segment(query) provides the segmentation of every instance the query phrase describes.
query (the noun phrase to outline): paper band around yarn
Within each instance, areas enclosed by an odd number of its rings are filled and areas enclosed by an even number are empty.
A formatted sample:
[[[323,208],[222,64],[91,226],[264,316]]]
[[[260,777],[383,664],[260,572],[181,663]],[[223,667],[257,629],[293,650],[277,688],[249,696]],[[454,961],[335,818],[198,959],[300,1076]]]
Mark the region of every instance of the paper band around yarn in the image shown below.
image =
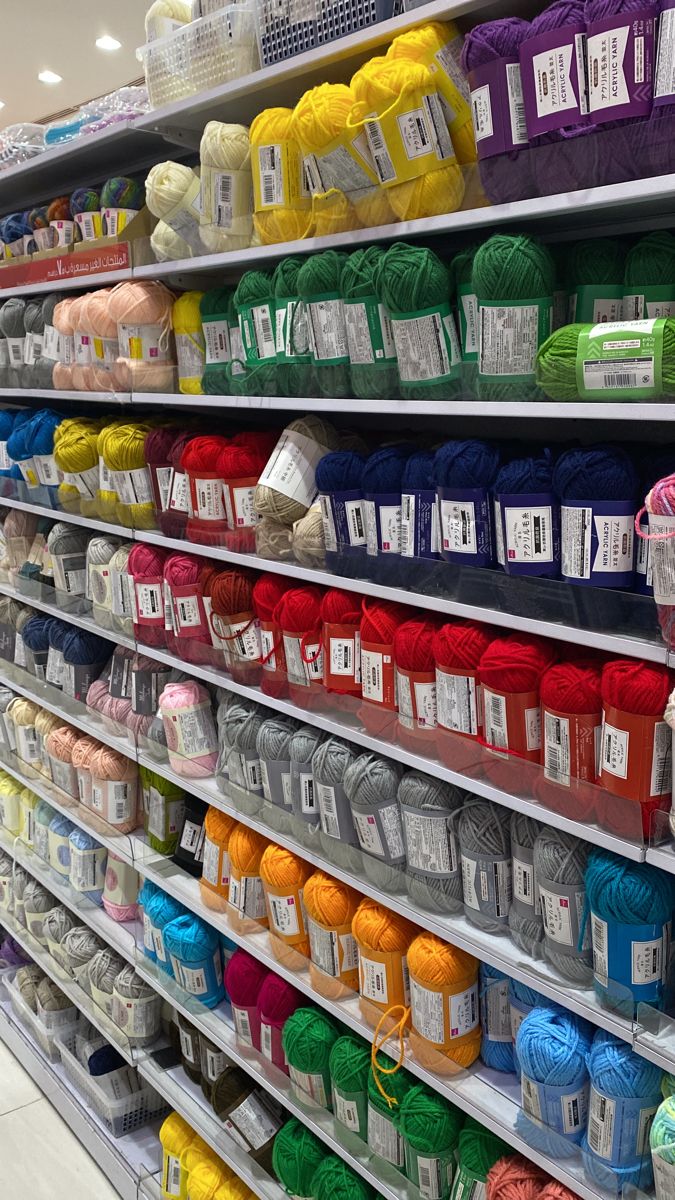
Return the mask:
[[[520,300],[516,302],[496,299],[482,300],[479,310],[479,377],[484,378],[498,378],[513,383],[520,382],[532,384],[535,378],[535,364],[538,349],[550,335],[553,303],[551,296]]]
[[[461,374],[461,350],[449,301],[444,303],[406,313],[389,312],[398,363],[399,375],[402,383],[413,383],[420,386],[459,379]]]
[[[549,132],[584,123],[588,108],[585,59],[586,27],[582,21],[572,21],[567,24],[524,39],[519,48],[519,56],[523,99],[528,138],[532,139]]]
[[[628,13],[603,17],[588,24],[586,45],[589,111],[594,124],[631,118],[648,117],[651,111],[653,96],[654,45],[655,23],[658,12],[658,6],[645,4],[642,9],[636,7]]]
[[[385,189],[420,177],[456,162],[454,150],[441,103],[435,88],[408,89],[381,113],[368,113],[365,104],[354,106],[360,112],[355,123],[349,118],[348,128],[365,132],[375,175],[374,181]]]
[[[613,794],[640,803],[646,803],[652,800],[669,800],[671,795],[671,729],[660,717],[634,714],[606,704],[603,709],[600,762],[600,784]]]
[[[595,325],[582,329],[579,335],[576,360],[576,379],[579,396],[583,399],[606,400],[611,389],[611,400],[644,400],[660,398],[663,388],[663,351],[665,319],[649,319],[640,321],[622,321]]]
[[[514,55],[481,64],[469,73],[470,97],[474,134],[479,161],[489,157],[511,153],[526,146],[528,142],[520,63]]]
[[[440,530],[439,513],[436,492],[432,489],[414,489],[401,493],[401,556],[405,558],[435,561],[440,559]]]
[[[410,973],[411,1013],[412,1025],[417,1034],[441,1051],[450,1051],[460,1038],[468,1037],[479,1025],[479,1001],[477,980],[459,991],[456,985],[437,984],[431,987]]]
[[[305,941],[308,935],[305,926],[301,886],[281,886],[273,885],[263,880],[270,918],[270,931],[288,945],[293,946]]]

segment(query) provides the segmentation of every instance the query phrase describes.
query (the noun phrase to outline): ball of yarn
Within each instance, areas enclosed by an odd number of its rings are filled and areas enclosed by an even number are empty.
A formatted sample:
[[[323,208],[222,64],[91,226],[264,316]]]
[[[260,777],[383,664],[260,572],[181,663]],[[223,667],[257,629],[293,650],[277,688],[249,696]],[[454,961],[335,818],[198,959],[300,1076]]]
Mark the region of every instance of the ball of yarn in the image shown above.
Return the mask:
[[[413,940],[408,950],[408,967],[411,978],[432,994],[438,986],[451,988],[453,992],[461,993],[475,987],[478,975],[478,962],[468,953],[443,941],[434,934],[422,932]],[[419,1063],[442,1074],[454,1073],[457,1067],[469,1067],[480,1053],[481,1035],[476,1005],[476,1025],[458,1037],[447,1038],[449,1045],[431,1043],[418,1028],[413,989],[412,1024],[410,1035],[410,1044]]]
[[[116,977],[113,986],[112,1019],[121,1029],[131,1044],[141,1046],[150,1044],[155,1041],[160,1030],[162,1000],[134,969],[131,965],[126,965]],[[137,1010],[134,1001],[143,1002]]]
[[[520,45],[530,33],[530,23],[517,17],[507,17],[477,25],[467,33],[463,45],[461,63],[464,74],[468,75],[477,68],[502,59],[517,58]],[[480,178],[486,195],[493,204],[507,203],[529,197],[533,190],[531,159],[529,149],[525,148],[481,159],[479,163]]]
[[[350,930],[358,904],[358,894],[350,887],[320,870],[316,870],[306,881],[303,890],[303,901],[307,915],[310,919],[308,929],[312,959],[309,966],[310,977],[315,990],[329,999],[336,999],[350,995],[358,985],[358,972],[350,962],[349,948],[351,935]],[[321,954],[322,939],[321,935],[323,930],[340,931],[341,951],[332,963],[332,971],[325,964],[325,959]]]
[[[116,176],[106,181],[101,188],[100,199],[102,209],[119,208],[139,211],[145,203],[145,188],[144,184],[130,177]]]
[[[588,1081],[587,1060],[591,1045],[591,1027],[577,1016],[556,1006],[533,1009],[523,1020],[516,1039],[516,1049],[523,1075],[534,1082],[555,1088],[567,1086],[581,1088]],[[571,1151],[565,1147],[564,1139],[546,1124],[532,1123],[523,1111],[518,1120],[524,1130],[529,1144],[537,1148],[553,1150],[559,1157],[566,1157]],[[580,1140],[583,1130],[572,1131],[572,1140]]]
[[[192,913],[186,913],[165,925],[163,935],[165,946],[174,966],[174,973],[186,991],[197,996],[200,1002],[208,1008],[215,1008],[225,997],[222,973],[219,936],[218,932]]]
[[[340,83],[334,84],[324,83],[304,93],[296,103],[290,124],[290,135],[299,145],[304,156],[311,153],[319,154],[327,148],[334,139],[346,129],[354,101],[354,95],[347,85]],[[314,235],[319,237],[360,228],[360,221],[348,195],[341,190],[338,182],[328,194],[318,192],[313,199]]]
[[[457,829],[462,857],[475,864],[472,871],[473,879],[469,876],[469,869],[463,871],[464,912],[470,922],[493,934],[507,933],[511,894],[510,881],[511,869],[510,814],[500,806],[477,798],[470,797],[458,816]],[[476,889],[475,882],[482,854],[486,855],[493,864],[493,888],[489,889],[487,898]],[[501,875],[499,868],[496,863],[501,863]]]
[[[538,890],[533,867],[533,854],[536,840],[541,831],[541,826],[536,820],[514,811],[510,819],[510,839],[513,868],[513,897],[509,912],[509,927],[512,939],[523,952],[534,956],[543,937],[543,924],[538,899]]]
[[[75,926],[65,934],[60,943],[66,966],[70,973],[85,990],[89,987],[86,968],[95,954],[103,948],[102,941],[90,930],[84,926]]]
[[[408,894],[414,902],[434,912],[458,913],[462,910],[463,898],[461,872],[450,870],[457,858],[451,816],[464,803],[464,794],[453,785],[433,778],[422,771],[412,770],[404,774],[399,784],[397,795],[403,817],[403,830],[407,856],[406,883]],[[416,858],[414,836],[410,836],[409,830],[414,829],[416,821],[424,821],[423,811],[430,822],[428,829],[441,834],[438,844],[437,856],[425,866],[424,855],[418,852]],[[415,810],[414,815],[406,815],[406,807]]]
[[[372,1187],[360,1176],[355,1173],[344,1161],[334,1154],[324,1155],[323,1161],[312,1179],[312,1194],[318,1200],[374,1200],[375,1194]]]
[[[273,1148],[273,1168],[279,1181],[290,1195],[309,1196],[315,1172],[325,1158],[325,1147],[306,1126],[295,1118],[290,1118],[282,1127],[276,1135]]]
[[[291,851],[272,843],[265,849],[260,864],[260,876],[266,886],[268,911],[271,931],[270,942],[274,955],[282,965],[299,969],[305,965],[297,956],[309,957],[310,948],[305,929],[301,903],[302,889],[312,873],[312,867]],[[295,922],[298,927],[288,935],[281,924],[275,918],[275,896],[281,897],[279,904],[292,901],[296,912]]]
[[[361,1010],[366,1020],[371,1024],[378,1024],[383,1008],[405,1003],[407,989],[405,981],[405,958],[407,950],[417,931],[411,922],[368,897],[363,897],[353,916],[351,926],[353,935],[359,948],[360,957],[370,959],[371,953],[377,963],[381,954],[389,956],[386,977],[385,995],[374,994],[368,989],[366,972],[362,969],[360,973]]]
[[[189,681],[184,683],[168,683],[159,699],[169,752],[169,760],[172,767],[178,774],[188,777],[203,778],[213,774],[217,761],[217,736],[214,724],[209,693],[203,685]],[[187,757],[184,752],[186,745],[183,740],[182,723],[192,723],[196,721],[199,725],[201,753]]]

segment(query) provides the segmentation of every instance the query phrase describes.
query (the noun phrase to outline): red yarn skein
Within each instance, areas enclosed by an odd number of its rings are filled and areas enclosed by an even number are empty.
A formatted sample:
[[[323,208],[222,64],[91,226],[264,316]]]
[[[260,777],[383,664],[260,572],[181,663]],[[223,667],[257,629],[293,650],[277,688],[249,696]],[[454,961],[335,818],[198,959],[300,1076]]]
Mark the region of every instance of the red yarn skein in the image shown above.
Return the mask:
[[[255,527],[259,520],[253,505],[253,496],[257,482],[269,458],[269,451],[265,440],[250,433],[250,439],[239,442],[236,438],[220,452],[216,467],[224,482],[224,495],[228,526],[224,540],[226,546],[231,550],[241,553],[255,553]]]
[[[282,596],[272,616],[282,632],[290,696],[295,702],[309,708],[321,706],[325,699],[323,684],[323,660],[321,606],[324,590],[316,585],[309,585],[298,588],[289,588]]]
[[[540,685],[540,695],[542,710],[542,743],[541,758],[542,770],[537,774],[534,787],[535,796],[545,806],[572,819],[588,821],[593,819],[598,794],[596,786],[595,729],[601,722],[602,707],[601,692],[601,661],[583,659],[557,663],[543,674]],[[557,757],[557,732],[555,714],[560,714],[568,720],[563,740],[570,746],[569,784],[547,777],[543,770],[549,763],[549,772],[554,770]],[[551,747],[547,756],[547,712],[554,714],[551,719]],[[564,773],[564,764],[560,763],[560,770]],[[580,722],[575,718],[588,718]]]
[[[479,678],[483,689],[484,707],[484,745],[491,747],[504,747],[508,752],[500,762],[489,750],[484,758],[485,776],[494,784],[514,794],[532,795],[537,772],[524,766],[523,759],[539,764],[542,740],[537,737],[539,718],[539,688],[543,673],[557,661],[556,645],[544,638],[519,632],[514,632],[493,640],[482,656],[479,665]],[[513,762],[514,757],[522,761]]]
[[[446,623],[436,630],[433,641],[433,655],[435,664],[437,692],[437,712],[436,749],[441,761],[451,769],[464,771],[475,766],[482,760],[478,740],[482,735],[480,684],[477,677],[480,660],[494,636],[494,632],[487,626],[468,620],[459,619]]]
[[[218,572],[210,586],[212,610],[211,621],[212,627],[225,645],[225,660],[233,679],[241,683],[256,684],[260,675],[260,639],[253,609],[253,589],[255,578],[253,573],[246,569],[233,569]]]
[[[167,558],[164,568],[164,578],[171,594],[174,631],[167,634],[167,645],[172,652],[193,663],[203,663],[208,657],[200,647],[212,645],[203,600],[203,594],[200,581],[204,561],[191,554],[174,553]]]
[[[134,580],[135,602],[136,615],[134,621],[134,635],[140,643],[150,647],[166,647],[166,632],[164,627],[163,574],[167,553],[161,549],[148,544],[138,543],[131,550],[128,560],[128,570]],[[153,616],[148,615],[152,609]]]
[[[414,748],[421,741],[435,741],[435,731],[437,722],[435,680],[434,640],[438,629],[438,620],[415,617],[400,625],[395,632],[393,645],[398,687],[398,702],[399,716],[398,741]]]
[[[261,638],[261,662],[262,666],[261,689],[269,697],[280,698],[288,695],[285,658],[281,630],[274,618],[274,612],[282,597],[291,585],[285,577],[272,572],[264,572],[257,577],[252,594],[253,609],[259,623]]]
[[[324,672],[323,678],[324,686],[329,692],[341,694],[346,697],[361,696],[360,669],[360,644],[359,637],[361,614],[360,597],[338,588],[331,588],[326,591],[322,599],[320,613],[323,626]],[[349,707],[352,701],[347,701]]]
[[[396,602],[375,600],[365,596],[362,601],[362,614],[360,632],[362,663],[362,694],[364,702],[359,711],[359,717],[367,731],[374,735],[381,735],[388,732],[394,735],[397,728],[395,693],[394,636],[399,625],[410,617],[412,611]]]
[[[224,533],[228,527],[222,489],[222,479],[217,466],[220,455],[229,440],[219,435],[202,435],[191,439],[184,448],[181,458],[181,465],[188,477],[190,489],[190,502],[192,511],[188,518],[186,531],[188,539],[197,543],[211,545],[222,545]]]
[[[639,839],[643,836],[648,839],[653,831],[653,814],[660,810],[667,811],[671,803],[671,778],[658,779],[659,785],[669,790],[651,795],[652,762],[648,759],[649,750],[653,751],[658,726],[662,719],[673,684],[672,674],[664,667],[633,659],[618,659],[607,663],[602,670],[601,689],[603,705],[603,747],[601,755],[601,784],[607,791],[607,800],[598,816],[604,827],[623,836]],[[612,744],[612,728],[628,729],[627,760],[620,778],[611,772],[605,759],[606,748]],[[662,731],[664,740],[671,736],[667,727]]]

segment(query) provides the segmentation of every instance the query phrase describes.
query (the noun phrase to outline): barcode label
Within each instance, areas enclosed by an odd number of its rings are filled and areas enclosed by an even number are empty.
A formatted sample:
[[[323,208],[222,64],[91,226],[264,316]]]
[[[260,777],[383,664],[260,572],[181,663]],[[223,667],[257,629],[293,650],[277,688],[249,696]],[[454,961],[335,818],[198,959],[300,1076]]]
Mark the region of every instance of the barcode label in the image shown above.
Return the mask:
[[[414,530],[413,526],[414,518],[414,497],[408,493],[402,494],[401,521],[401,533],[400,552],[403,557],[412,557],[414,553]]]
[[[526,144],[528,140],[527,126],[525,116],[525,108],[522,87],[520,63],[506,63],[506,78],[508,94],[512,140],[515,145]]]
[[[379,122],[375,120],[367,120],[365,127],[367,138],[377,174],[381,184],[396,180],[396,172],[386,144]]]
[[[571,781],[570,766],[571,762],[570,751],[569,719],[556,716],[548,712],[544,712],[544,719],[545,755],[544,772],[547,779],[569,786]]]
[[[263,206],[267,207],[284,204],[283,190],[283,177],[281,155],[281,147],[277,145],[268,145],[258,148],[261,201]]]
[[[607,928],[607,923],[595,914],[591,912],[591,925],[594,971],[596,978],[606,987],[608,980]]]
[[[584,360],[583,368],[584,388],[590,390],[607,390],[617,388],[649,388],[655,386],[654,356],[629,359],[607,360]]]
[[[484,723],[485,739],[488,745],[504,748],[508,748],[508,735],[506,709],[506,701],[504,697],[484,689]]]
[[[350,543],[353,546],[362,546],[366,544],[365,524],[360,500],[346,501],[345,506],[345,512],[348,523]]]

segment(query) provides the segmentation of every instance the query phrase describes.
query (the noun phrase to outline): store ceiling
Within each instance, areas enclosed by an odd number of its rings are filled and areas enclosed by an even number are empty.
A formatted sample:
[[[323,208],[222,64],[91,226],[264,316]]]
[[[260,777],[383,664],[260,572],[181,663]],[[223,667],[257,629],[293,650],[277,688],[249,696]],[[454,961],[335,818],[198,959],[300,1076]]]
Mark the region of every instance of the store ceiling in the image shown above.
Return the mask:
[[[135,56],[136,48],[144,43],[144,14],[151,0],[117,0],[113,3],[103,3],[99,0],[4,0],[0,6],[4,49],[0,81],[0,99],[5,103],[0,112],[0,128],[22,121],[35,121],[78,105],[87,99],[112,90],[142,75],[142,67]],[[106,33],[122,43],[122,49],[106,53],[96,47],[95,40]],[[38,81],[38,73],[47,69],[62,76],[62,82],[52,85]]]

